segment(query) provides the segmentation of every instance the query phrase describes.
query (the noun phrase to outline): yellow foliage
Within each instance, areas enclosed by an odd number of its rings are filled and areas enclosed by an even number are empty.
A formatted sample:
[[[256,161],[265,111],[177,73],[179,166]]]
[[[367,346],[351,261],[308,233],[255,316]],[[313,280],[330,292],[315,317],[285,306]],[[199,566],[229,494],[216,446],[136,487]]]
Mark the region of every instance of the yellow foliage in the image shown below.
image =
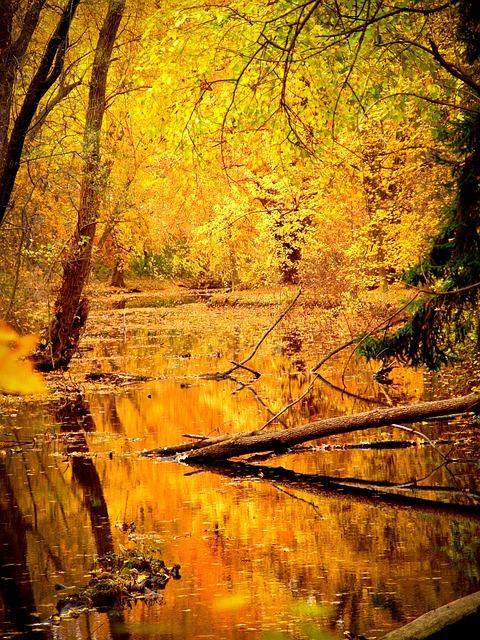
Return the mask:
[[[23,360],[33,349],[36,343],[36,336],[32,335],[21,337],[12,329],[7,324],[0,320],[0,392],[11,394],[24,394],[41,393],[45,391],[44,383],[40,375],[35,372],[30,362]]]

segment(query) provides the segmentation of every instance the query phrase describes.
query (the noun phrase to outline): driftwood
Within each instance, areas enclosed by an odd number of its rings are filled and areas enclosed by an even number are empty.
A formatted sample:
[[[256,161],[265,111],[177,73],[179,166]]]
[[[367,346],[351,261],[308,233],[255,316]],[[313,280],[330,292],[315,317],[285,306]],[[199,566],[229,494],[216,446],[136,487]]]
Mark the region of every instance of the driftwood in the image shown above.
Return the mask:
[[[304,426],[270,432],[261,430],[200,440],[193,443],[186,443],[171,447],[159,448],[143,452],[146,455],[166,457],[182,454],[180,459],[190,462],[208,463],[212,461],[224,460],[248,454],[270,451],[276,453],[282,453],[295,446],[313,440],[329,436],[391,425],[398,423],[413,423],[432,417],[470,411],[480,405],[480,395],[474,393],[458,398],[421,403],[413,405],[377,409],[349,416],[335,417],[309,423]]]
[[[381,640],[431,640],[476,639],[480,638],[480,590],[470,595],[456,600],[434,610],[430,611],[404,626],[382,637]]]

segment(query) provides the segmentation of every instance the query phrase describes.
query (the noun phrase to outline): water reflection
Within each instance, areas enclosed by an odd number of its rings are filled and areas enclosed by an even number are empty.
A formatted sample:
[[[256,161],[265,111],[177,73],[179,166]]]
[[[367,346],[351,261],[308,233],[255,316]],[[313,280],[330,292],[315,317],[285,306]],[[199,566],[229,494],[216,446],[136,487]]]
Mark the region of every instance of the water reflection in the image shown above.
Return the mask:
[[[182,564],[182,580],[169,584],[164,600],[150,607],[138,602],[132,609],[107,615],[93,612],[34,634],[70,640],[88,638],[247,638],[264,639],[277,632],[282,638],[341,637],[346,629],[373,639],[426,611],[480,588],[480,517],[459,489],[467,489],[472,500],[479,488],[474,466],[462,461],[446,465],[438,451],[425,445],[379,450],[350,448],[362,441],[413,439],[411,435],[387,429],[334,438],[306,454],[299,453],[259,464],[201,470],[139,457],[141,449],[178,443],[185,434],[233,433],[258,428],[287,402],[299,396],[311,380],[309,372],[318,356],[299,328],[269,339],[253,364],[263,376],[248,388],[229,380],[216,381],[195,377],[200,373],[224,370],[247,354],[271,318],[253,318],[251,334],[241,328],[241,310],[234,310],[224,332],[218,310],[205,308],[181,332],[172,320],[185,309],[174,307],[135,314],[129,308],[107,311],[125,318],[120,330],[91,333],[85,344],[93,349],[71,368],[74,377],[95,369],[156,377],[141,385],[120,386],[114,391],[87,386],[79,397],[52,407],[35,403],[0,415],[4,456],[0,458],[2,554],[0,632],[4,637],[29,633],[29,622],[48,619],[55,607],[55,581],[78,587],[86,583],[94,557],[125,545],[159,548],[166,562]],[[314,392],[282,418],[286,427],[316,418],[364,410],[387,400],[367,368],[352,362],[345,373],[342,360],[327,366],[325,374],[331,386],[316,384]],[[424,396],[422,373],[395,371],[391,400]],[[456,418],[421,426],[431,438],[450,436],[455,442],[471,428],[471,418]],[[379,492],[428,477],[429,494],[422,484],[388,500]],[[115,524],[136,523],[135,541]],[[358,484],[338,488],[332,478],[354,478]],[[431,504],[426,498],[462,503],[464,507]],[[95,319],[94,327],[108,326],[110,315]],[[462,449],[455,445],[456,458],[462,458]],[[348,393],[343,390],[342,378],[348,380]],[[281,465],[285,470],[273,472],[270,467]]]
[[[60,424],[60,433],[72,435],[66,441],[65,451],[70,461],[73,481],[81,489],[85,508],[89,516],[95,544],[96,554],[101,557],[115,550],[111,531],[111,527],[107,504],[105,500],[101,481],[93,461],[88,455],[89,451],[86,434],[95,431],[96,427],[88,406],[81,395],[75,399],[67,401],[61,404],[56,411],[55,418]]]
[[[2,637],[6,637],[21,634],[25,637],[45,637],[32,632],[31,625],[39,621],[30,572],[27,560],[27,534],[32,528],[32,523],[27,521],[18,505],[5,460],[0,460],[0,484],[1,490],[0,521],[0,590],[3,613]]]

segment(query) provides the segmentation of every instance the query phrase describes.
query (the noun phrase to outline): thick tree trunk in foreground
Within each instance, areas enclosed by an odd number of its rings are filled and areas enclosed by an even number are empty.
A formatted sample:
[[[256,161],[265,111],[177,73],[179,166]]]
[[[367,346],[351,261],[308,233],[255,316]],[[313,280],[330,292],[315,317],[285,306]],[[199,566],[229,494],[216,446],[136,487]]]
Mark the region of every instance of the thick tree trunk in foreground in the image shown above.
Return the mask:
[[[61,286],[55,303],[54,318],[45,336],[45,345],[36,359],[37,368],[44,370],[50,370],[67,366],[76,350],[81,333],[88,316],[89,307],[86,298],[82,298],[84,288],[90,274],[92,252],[97,222],[106,182],[106,167],[102,164],[100,152],[100,140],[102,124],[106,106],[106,85],[113,48],[125,6],[125,0],[110,0],[106,17],[100,31],[93,64],[83,144],[84,150],[84,164],[77,224],[76,229],[67,252]]]
[[[223,460],[247,454],[270,451],[275,452],[282,452],[294,446],[313,440],[333,435],[386,426],[397,423],[414,423],[426,418],[468,411],[480,405],[480,395],[474,393],[457,398],[384,409],[375,409],[371,411],[350,416],[336,417],[310,423],[304,426],[273,432],[259,431],[209,439],[203,439],[198,442],[153,450],[144,453],[165,456],[182,454],[182,461],[207,463],[210,461]]]
[[[445,640],[478,638],[480,626],[480,590],[471,595],[461,598],[429,612],[416,619],[410,623],[382,637],[381,640]]]

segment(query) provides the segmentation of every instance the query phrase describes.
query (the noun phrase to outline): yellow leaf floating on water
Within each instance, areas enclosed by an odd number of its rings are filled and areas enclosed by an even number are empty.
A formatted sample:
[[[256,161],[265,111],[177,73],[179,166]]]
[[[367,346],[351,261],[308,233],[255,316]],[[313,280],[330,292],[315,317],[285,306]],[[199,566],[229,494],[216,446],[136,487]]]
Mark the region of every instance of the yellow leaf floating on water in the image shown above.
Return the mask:
[[[35,347],[37,340],[36,336],[20,336],[4,322],[0,320],[0,392],[11,394],[28,394],[41,393],[45,391],[45,386],[42,377],[34,371],[32,364],[28,361],[22,359],[30,353]]]

